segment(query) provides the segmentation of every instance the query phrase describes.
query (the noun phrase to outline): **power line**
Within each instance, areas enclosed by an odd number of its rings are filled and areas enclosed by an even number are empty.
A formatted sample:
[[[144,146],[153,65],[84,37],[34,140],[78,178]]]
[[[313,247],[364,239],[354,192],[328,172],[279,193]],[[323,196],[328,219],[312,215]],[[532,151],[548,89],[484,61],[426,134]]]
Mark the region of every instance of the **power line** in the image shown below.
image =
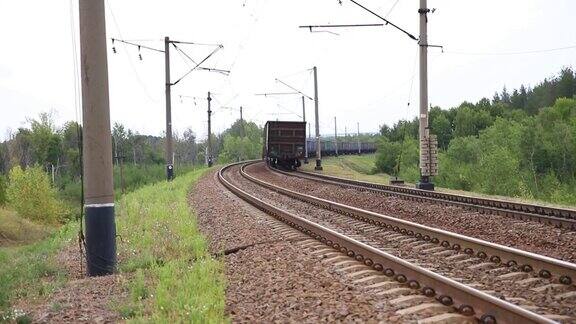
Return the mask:
[[[315,100],[313,98],[307,95],[295,88],[286,83],[281,80],[277,78],[275,80],[280,83],[281,83],[291,89],[302,95],[311,100]]]
[[[139,84],[146,95],[150,101],[155,102],[157,102],[157,100],[151,96],[148,89],[143,81],[140,76],[130,56],[126,55],[127,58],[131,68]],[[108,9],[112,17],[112,19],[117,30],[119,35],[123,38],[122,33],[120,27],[113,10],[108,0],[106,0],[106,6]]]
[[[299,114],[288,108],[287,108],[284,106],[278,103],[277,102],[277,107],[281,108],[290,113],[291,114],[295,115],[300,118],[302,118],[302,115]]]
[[[279,78],[285,79],[283,78],[293,77],[293,76],[301,74],[305,72],[311,73],[313,72],[313,68],[306,68],[308,69],[300,70],[300,71],[288,74],[279,76]]]
[[[388,18],[389,16],[395,8],[396,6],[399,2],[399,0],[396,0],[387,13],[386,12],[385,18]]]
[[[483,56],[481,55],[492,56],[496,56],[503,55],[501,56],[512,55],[518,55],[533,54],[549,52],[565,50],[572,49],[576,48],[576,45],[572,45],[568,46],[548,49],[534,50],[521,51],[511,52],[474,52],[446,51],[442,52],[446,54],[469,55],[476,55]]]

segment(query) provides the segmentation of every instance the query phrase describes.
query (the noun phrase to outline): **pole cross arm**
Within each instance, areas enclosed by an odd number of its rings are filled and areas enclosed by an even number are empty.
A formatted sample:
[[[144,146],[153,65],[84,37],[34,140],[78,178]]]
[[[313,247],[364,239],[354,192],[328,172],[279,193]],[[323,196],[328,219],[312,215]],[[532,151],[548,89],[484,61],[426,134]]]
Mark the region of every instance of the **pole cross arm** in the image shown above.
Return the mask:
[[[153,51],[164,53],[164,50],[162,50],[158,49],[143,45],[138,44],[123,40],[115,38],[111,38],[113,45],[115,41],[123,43],[129,45],[134,46],[139,48],[137,49],[144,48],[142,49],[147,49]]]
[[[372,24],[337,24],[317,25],[302,25],[298,27],[300,28],[304,28],[308,29],[312,32],[313,27],[314,28],[343,28],[364,27],[381,27],[385,26],[385,24],[379,23],[376,23]]]
[[[301,93],[297,92],[273,92],[269,93],[257,93],[253,95],[260,96],[268,96],[285,95],[298,95]]]

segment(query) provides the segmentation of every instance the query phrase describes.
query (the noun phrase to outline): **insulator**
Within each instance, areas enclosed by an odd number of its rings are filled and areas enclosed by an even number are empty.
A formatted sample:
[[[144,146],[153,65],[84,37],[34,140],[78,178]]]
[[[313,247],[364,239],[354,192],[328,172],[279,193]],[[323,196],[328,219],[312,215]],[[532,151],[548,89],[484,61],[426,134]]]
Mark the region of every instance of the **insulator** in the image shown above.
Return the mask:
[[[116,48],[114,47],[112,47],[113,53],[116,54],[117,52]]]
[[[141,62],[143,59],[142,60],[142,56],[143,55],[139,54],[139,58]]]

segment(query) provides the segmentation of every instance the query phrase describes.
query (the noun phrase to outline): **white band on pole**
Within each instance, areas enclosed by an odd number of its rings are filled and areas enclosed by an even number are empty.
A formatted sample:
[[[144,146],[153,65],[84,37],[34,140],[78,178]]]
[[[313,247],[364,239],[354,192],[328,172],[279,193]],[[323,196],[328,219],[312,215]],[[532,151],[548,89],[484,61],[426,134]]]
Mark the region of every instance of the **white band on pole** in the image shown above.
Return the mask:
[[[113,207],[116,205],[113,203],[105,203],[103,204],[87,204],[83,206],[86,208],[94,208],[109,207]]]

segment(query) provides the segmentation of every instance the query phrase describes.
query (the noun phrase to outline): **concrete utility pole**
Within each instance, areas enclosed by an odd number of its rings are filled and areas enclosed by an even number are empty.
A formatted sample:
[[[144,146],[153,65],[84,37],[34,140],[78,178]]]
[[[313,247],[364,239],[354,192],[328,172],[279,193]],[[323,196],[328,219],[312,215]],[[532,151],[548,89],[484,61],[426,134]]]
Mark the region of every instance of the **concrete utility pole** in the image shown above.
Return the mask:
[[[428,113],[428,82],[427,59],[428,46],[427,35],[427,13],[430,11],[427,7],[427,0],[420,0],[420,9],[418,10],[420,17],[420,26],[419,49],[420,67],[419,71],[420,81],[420,103],[419,128],[420,150],[420,166],[421,176],[420,180],[416,185],[417,189],[434,190],[434,184],[430,180],[430,170],[431,166],[426,166],[423,161],[427,160],[426,153],[430,153],[422,149],[424,142],[429,142]]]
[[[335,130],[334,136],[335,134],[334,138],[335,152],[336,156],[338,156],[338,150],[337,133],[337,124],[336,115],[334,118],[334,132]]]
[[[83,142],[84,203],[85,217],[85,239],[88,276],[97,276],[115,273],[116,263],[116,237],[112,164],[112,142],[110,122],[108,76],[104,0],[79,0],[79,13],[81,56],[81,78],[82,82]]]
[[[357,142],[358,150],[358,154],[361,155],[361,146],[360,137],[359,126],[359,122],[357,122]]]
[[[305,103],[305,97],[303,96],[301,97],[302,103],[302,110],[303,122],[307,123],[306,122]],[[305,152],[304,163],[307,164],[309,163],[308,158],[308,153],[307,136],[305,136]],[[306,132],[306,127],[305,130]]]
[[[320,138],[319,123],[318,100],[318,95],[317,72],[317,67],[315,66],[313,67],[314,81],[314,92],[315,114],[315,119],[316,151],[316,163],[315,170],[323,170],[321,163],[321,147]]]
[[[165,150],[166,168],[167,180],[170,181],[174,178],[173,152],[172,133],[171,110],[171,90],[170,67],[170,54],[169,56],[170,42],[169,37],[165,37],[164,39],[165,51],[164,49],[165,59],[165,83],[166,117],[166,137]]]
[[[208,98],[207,96],[208,106],[208,112],[207,110],[208,116],[208,134],[207,145],[208,163],[208,167],[211,167],[213,163],[212,158],[211,137],[211,112],[212,114],[211,107],[211,94],[212,93],[208,92]]]

